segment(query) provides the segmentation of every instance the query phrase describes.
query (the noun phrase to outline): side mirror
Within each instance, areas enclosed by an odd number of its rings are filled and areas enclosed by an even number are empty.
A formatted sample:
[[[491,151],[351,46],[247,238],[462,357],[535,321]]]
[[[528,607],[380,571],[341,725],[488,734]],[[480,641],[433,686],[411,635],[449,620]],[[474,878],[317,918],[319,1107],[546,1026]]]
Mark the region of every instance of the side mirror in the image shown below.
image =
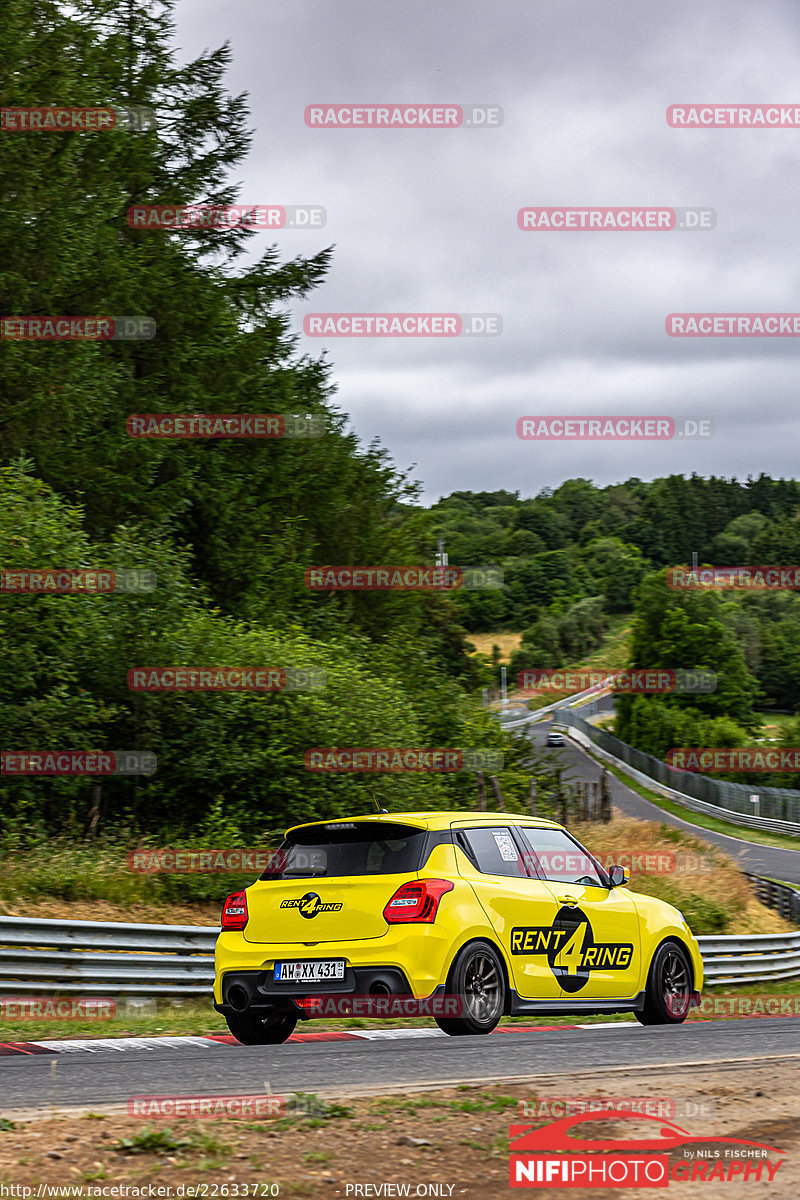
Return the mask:
[[[626,867],[615,865],[609,869],[609,875],[612,887],[626,886],[630,880],[630,870]]]

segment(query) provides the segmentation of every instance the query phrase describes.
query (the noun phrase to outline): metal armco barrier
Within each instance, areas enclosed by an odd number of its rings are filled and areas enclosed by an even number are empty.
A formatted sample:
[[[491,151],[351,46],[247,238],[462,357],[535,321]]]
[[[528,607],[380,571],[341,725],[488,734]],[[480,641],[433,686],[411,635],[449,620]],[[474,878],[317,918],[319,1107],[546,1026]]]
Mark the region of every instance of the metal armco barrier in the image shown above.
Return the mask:
[[[767,907],[777,912],[787,921],[794,924],[800,928],[800,890],[784,883],[761,877],[745,872],[753,886],[757,899]]]
[[[692,776],[684,772],[673,772],[663,763],[632,748],[604,730],[596,728],[569,708],[565,706],[555,714],[556,720],[569,728],[571,737],[602,760],[615,766],[656,793],[664,795],[689,810],[722,819],[738,826],[769,831],[790,836],[800,836],[800,821],[796,822],[772,817],[750,815],[715,802],[708,802],[668,785],[663,778],[679,775],[684,787],[702,787],[719,784],[725,788],[742,788],[746,790],[746,785],[727,784],[707,776]],[[770,793],[786,794],[784,789],[761,788],[759,794],[763,800],[771,798]],[[800,792],[792,792],[793,797],[800,798]],[[656,764],[664,770],[656,770],[651,764]]]
[[[740,784],[692,772],[674,770],[662,761],[625,743],[606,730],[593,726],[586,718],[614,706],[611,695],[595,696],[582,706],[580,713],[574,710],[586,693],[563,702],[553,716],[576,730],[592,742],[597,753],[612,759],[631,775],[695,812],[719,816],[733,824],[796,836],[800,835],[800,791],[782,788],[762,787],[754,776],[753,784]],[[755,793],[759,796],[759,816],[754,816],[750,796]]]
[[[219,928],[117,923],[99,923],[0,916],[0,995],[64,994],[165,997],[209,996],[213,980],[213,951]],[[699,941],[708,983],[722,982],[739,983],[785,979],[800,976],[800,932],[780,935],[726,936],[701,936]],[[794,894],[793,903],[800,905],[800,893],[786,887],[782,890]]]
[[[166,997],[208,996],[213,982],[213,951],[219,929],[211,927],[69,921],[0,916],[0,994],[70,994]]]
[[[765,982],[800,977],[800,932],[780,935],[722,936],[707,936],[698,938],[704,963],[705,980],[706,984]]]

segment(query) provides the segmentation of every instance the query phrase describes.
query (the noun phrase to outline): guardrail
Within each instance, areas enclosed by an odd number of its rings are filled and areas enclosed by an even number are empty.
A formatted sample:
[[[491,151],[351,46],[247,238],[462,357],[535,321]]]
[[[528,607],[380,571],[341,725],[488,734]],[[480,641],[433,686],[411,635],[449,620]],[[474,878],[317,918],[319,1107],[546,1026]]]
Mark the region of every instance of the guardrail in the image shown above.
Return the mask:
[[[572,706],[564,706],[557,715],[562,723],[570,728],[570,736],[586,749],[590,749],[600,759],[617,767],[655,792],[673,800],[688,810],[721,819],[741,827],[759,829],[791,836],[800,835],[800,823],[771,817],[754,816],[736,811],[718,804],[707,802],[670,786],[653,775],[633,765],[607,748],[609,743],[617,747],[626,745],[605,731],[596,728],[571,710]],[[632,747],[626,747],[633,754],[639,754]],[[701,776],[697,777],[714,783],[709,777]],[[666,774],[669,770],[665,764],[661,764]],[[761,796],[766,791],[777,789],[761,789]]]
[[[800,890],[784,883],[745,872],[753,886],[757,899],[770,908],[777,912],[786,920],[800,927]]]
[[[800,836],[800,820],[789,819],[789,814],[800,817],[800,790],[739,784],[692,772],[679,771],[650,755],[631,747],[605,730],[596,728],[573,710],[590,704],[593,714],[608,701],[610,688],[605,685],[599,685],[555,702],[524,717],[503,723],[504,729],[517,729],[536,722],[544,715],[552,713],[592,742],[595,752],[626,771],[629,775],[692,811],[718,817],[744,828],[760,829],[792,836]],[[750,795],[757,790],[760,809],[771,808],[774,815],[754,815],[750,810]],[[667,783],[667,779],[679,781],[689,792],[681,791]],[[722,803],[711,798],[722,797]],[[784,816],[775,815],[779,809]]]
[[[168,997],[209,995],[213,980],[213,951],[219,929],[211,927],[69,921],[0,916],[0,992],[7,994],[70,994]]]
[[[213,951],[219,928],[207,927],[68,921],[0,916],[0,995],[73,994],[87,995],[169,997],[209,996],[214,976]],[[743,983],[787,979],[800,976],[800,932],[781,935],[705,936],[698,938],[708,983]],[[800,906],[800,891],[771,884],[793,894],[792,902]],[[765,887],[772,881],[759,880]]]
[[[738,984],[774,981],[793,978],[800,975],[800,932],[780,935],[722,936],[706,936],[698,938],[704,963],[705,983],[710,984]]]

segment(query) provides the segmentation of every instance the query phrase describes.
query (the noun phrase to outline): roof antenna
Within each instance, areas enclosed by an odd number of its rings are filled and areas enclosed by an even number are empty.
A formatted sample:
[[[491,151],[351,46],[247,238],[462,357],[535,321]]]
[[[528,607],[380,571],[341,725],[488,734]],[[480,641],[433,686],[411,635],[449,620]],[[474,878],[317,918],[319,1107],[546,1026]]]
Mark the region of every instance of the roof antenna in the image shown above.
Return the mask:
[[[377,812],[383,814],[388,814],[388,810],[380,807],[377,800],[374,795],[374,793],[370,788],[369,791],[371,796]]]

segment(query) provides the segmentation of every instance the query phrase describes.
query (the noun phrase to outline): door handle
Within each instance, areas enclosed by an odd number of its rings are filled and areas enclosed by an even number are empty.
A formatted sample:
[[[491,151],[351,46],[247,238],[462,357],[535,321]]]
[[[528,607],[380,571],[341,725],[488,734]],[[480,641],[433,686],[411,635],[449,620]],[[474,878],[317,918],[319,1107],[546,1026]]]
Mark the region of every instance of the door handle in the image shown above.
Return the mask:
[[[562,896],[557,898],[559,903],[571,907],[577,907],[578,903],[577,899],[572,896]]]

